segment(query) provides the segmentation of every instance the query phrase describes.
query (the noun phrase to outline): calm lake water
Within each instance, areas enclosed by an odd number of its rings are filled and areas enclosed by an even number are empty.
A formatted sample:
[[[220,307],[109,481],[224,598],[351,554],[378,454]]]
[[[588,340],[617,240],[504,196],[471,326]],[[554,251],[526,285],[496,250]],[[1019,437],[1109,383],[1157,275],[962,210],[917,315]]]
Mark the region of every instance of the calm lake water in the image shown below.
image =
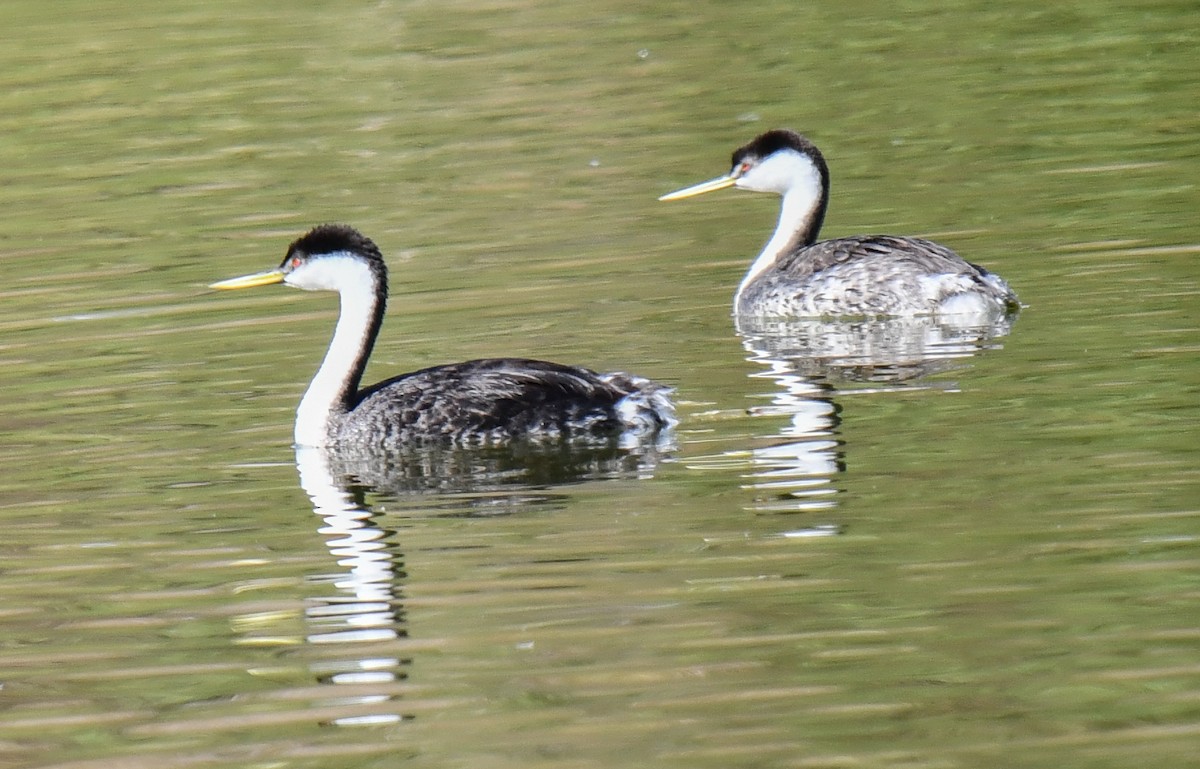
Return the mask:
[[[0,767],[962,767],[1190,766],[1200,742],[1200,204],[1195,143],[1200,127],[1200,16],[1194,3],[790,3],[316,2],[282,8],[235,2],[131,4],[5,2],[0,53],[0,387]],[[590,457],[441,484],[410,478],[382,491],[347,486],[321,458],[291,448],[292,412],[329,339],[337,299],[278,288],[217,296],[206,283],[276,265],[290,239],[320,221],[348,221],[376,239],[391,261],[393,302],[367,378],[480,355],[524,355],[637,372],[675,385],[682,419],[672,451],[638,457]],[[827,237],[877,231],[932,236],[1008,278],[1028,306],[1012,326],[974,332],[928,326],[735,328],[728,309],[734,287],[775,221],[777,198],[728,192],[665,205],[657,195],[726,172],[730,150],[775,125],[803,130],[824,149],[834,174]]]

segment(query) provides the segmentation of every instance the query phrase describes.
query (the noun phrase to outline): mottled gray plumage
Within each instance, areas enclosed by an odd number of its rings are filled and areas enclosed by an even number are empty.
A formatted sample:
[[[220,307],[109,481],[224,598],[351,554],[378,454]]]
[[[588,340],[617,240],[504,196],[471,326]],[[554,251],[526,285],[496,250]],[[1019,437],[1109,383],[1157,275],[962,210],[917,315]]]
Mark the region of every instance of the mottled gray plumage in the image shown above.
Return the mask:
[[[1003,315],[1020,307],[1017,296],[1001,278],[967,261],[945,246],[918,238],[884,235],[862,235],[817,242],[828,204],[830,184],[828,166],[820,151],[810,140],[790,130],[773,129],[734,151],[731,171],[727,175],[666,195],[662,199],[677,199],[732,186],[753,191],[774,192],[784,197],[777,230],[747,273],[735,296],[734,310],[737,315],[788,317],[868,316],[907,316],[937,314]]]
[[[345,412],[331,416],[330,433],[334,443],[380,442],[386,445],[403,445],[417,440],[444,439],[456,444],[487,445],[523,440],[552,441],[616,435],[634,426],[651,432],[666,424],[667,390],[643,378],[619,374],[599,374],[589,369],[530,359],[503,358],[474,360],[424,369],[381,382],[357,394],[356,402]],[[631,398],[644,407],[632,409],[633,423],[622,415],[621,401]]]
[[[999,315],[1018,307],[1017,297],[1002,279],[979,266],[965,261],[949,248],[921,238],[881,235],[861,235],[816,242],[801,246],[777,258],[774,265],[744,287],[739,294],[736,312],[740,315],[820,317],[841,315],[858,316],[891,316],[935,314],[946,301],[958,295],[975,294],[992,301]]]

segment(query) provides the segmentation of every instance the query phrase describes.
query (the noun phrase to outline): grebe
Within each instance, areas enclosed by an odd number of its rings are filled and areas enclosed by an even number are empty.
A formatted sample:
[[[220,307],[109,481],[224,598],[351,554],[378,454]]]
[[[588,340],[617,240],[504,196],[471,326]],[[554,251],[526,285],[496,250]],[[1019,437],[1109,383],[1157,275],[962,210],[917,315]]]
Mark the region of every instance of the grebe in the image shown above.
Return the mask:
[[[731,171],[726,175],[661,196],[659,200],[675,200],[730,187],[780,194],[784,200],[775,232],[744,277],[734,297],[735,315],[794,317],[958,315],[1002,316],[1019,308],[1017,296],[1002,278],[964,260],[947,247],[924,239],[884,235],[865,235],[816,241],[828,207],[829,171],[822,154],[810,140],[790,130],[776,129],[765,132],[733,153]]]
[[[482,359],[433,367],[395,377],[360,390],[360,381],[384,317],[387,294],[387,269],[376,243],[347,225],[319,225],[292,243],[278,269],[222,281],[209,286],[216,289],[238,289],[280,283],[307,290],[338,291],[341,309],[329,349],[297,409],[294,437],[298,446],[395,448],[435,440],[458,445],[493,445],[525,440],[541,442],[651,435],[675,423],[668,388],[640,377],[618,373],[600,374],[585,368],[517,358]]]

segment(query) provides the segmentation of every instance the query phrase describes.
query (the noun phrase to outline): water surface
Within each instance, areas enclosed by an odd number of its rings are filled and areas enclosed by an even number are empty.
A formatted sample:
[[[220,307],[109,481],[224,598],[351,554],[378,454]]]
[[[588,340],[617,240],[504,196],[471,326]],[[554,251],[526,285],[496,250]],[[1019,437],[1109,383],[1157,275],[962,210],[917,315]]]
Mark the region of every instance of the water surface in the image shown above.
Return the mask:
[[[0,288],[0,517],[0,764],[13,767],[378,766],[956,767],[1185,765],[1199,737],[1197,346],[1196,11],[1190,3],[833,5],[572,5],[475,1],[455,3],[316,3],[281,11],[238,4],[4,4],[0,76],[4,288]],[[276,265],[290,239],[320,221],[348,221],[378,240],[392,264],[392,309],[367,377],[483,355],[528,355],[640,373],[676,385],[682,419],[675,452],[649,461],[580,463],[573,472],[463,488],[369,490],[294,454],[291,415],[335,322],[336,299],[281,289],[215,296],[207,282]],[[725,171],[731,149],[775,125],[804,130],[826,152],[834,178],[827,236],[877,230],[935,237],[1008,278],[1028,306],[1011,327],[978,333],[932,329],[736,329],[728,311],[733,289],[775,219],[777,200],[734,192],[666,205],[656,195]]]

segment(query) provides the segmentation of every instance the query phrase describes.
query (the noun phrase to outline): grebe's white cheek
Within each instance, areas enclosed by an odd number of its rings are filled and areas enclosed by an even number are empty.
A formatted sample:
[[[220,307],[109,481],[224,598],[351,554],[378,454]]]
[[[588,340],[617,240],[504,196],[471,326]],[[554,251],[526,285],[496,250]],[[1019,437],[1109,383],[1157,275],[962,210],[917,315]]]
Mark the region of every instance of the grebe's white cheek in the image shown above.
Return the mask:
[[[310,291],[330,290],[330,288],[316,281],[316,276],[310,273],[304,271],[303,267],[298,270],[290,272],[284,278],[284,284],[294,288]]]
[[[760,192],[770,192],[782,195],[799,188],[820,188],[820,174],[810,157],[791,150],[781,150],[760,161],[747,171],[739,180],[739,186],[744,189]]]
[[[774,185],[770,173],[764,173],[762,165],[756,165],[738,177],[734,187],[740,189],[755,192],[778,192]]]
[[[317,291],[349,291],[369,294],[373,289],[373,277],[366,262],[345,251],[332,254],[324,255],[305,261],[286,275],[284,281],[288,285],[306,290]]]
[[[771,163],[771,158],[767,158],[748,169],[738,180],[737,186],[742,189],[757,192],[780,192],[778,181],[778,174]]]

